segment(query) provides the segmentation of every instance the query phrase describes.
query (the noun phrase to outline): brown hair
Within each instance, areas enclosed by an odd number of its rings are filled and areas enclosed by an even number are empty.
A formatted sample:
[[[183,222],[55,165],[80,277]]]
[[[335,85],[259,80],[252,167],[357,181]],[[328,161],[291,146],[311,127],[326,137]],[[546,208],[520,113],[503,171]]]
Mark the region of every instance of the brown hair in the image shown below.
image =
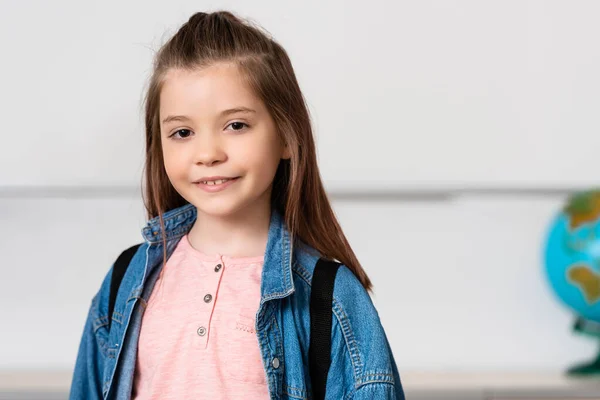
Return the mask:
[[[273,119],[278,132],[290,150],[291,158],[281,160],[274,178],[271,203],[282,215],[293,240],[297,237],[327,258],[341,262],[349,268],[368,291],[372,291],[372,284],[349,244],[337,220],[323,186],[318,168],[314,141],[309,113],[289,58],[285,50],[257,26],[239,18],[229,11],[218,11],[211,13],[200,12],[193,14],[181,27],[159,50],[155,56],[152,74],[144,101],[145,115],[146,147],[144,202],[149,219],[159,216],[163,236],[164,259],[166,263],[166,243],[162,213],[189,203],[172,186],[165,171],[161,143],[159,116],[160,93],[166,73],[172,68],[187,70],[195,70],[220,62],[233,62],[239,67],[248,84],[266,107]]]

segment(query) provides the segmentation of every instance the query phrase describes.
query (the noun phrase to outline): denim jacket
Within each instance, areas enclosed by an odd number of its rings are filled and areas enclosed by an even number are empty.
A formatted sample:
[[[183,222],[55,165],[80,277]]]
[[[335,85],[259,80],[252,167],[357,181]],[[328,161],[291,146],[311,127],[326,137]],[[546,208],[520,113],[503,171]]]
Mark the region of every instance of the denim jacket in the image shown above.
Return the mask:
[[[320,256],[314,249],[298,239],[292,242],[284,220],[278,211],[272,210],[261,280],[261,299],[256,316],[255,327],[271,399],[312,399],[312,394],[308,362],[310,322],[309,306],[313,271]],[[70,399],[131,399],[138,341],[144,309],[163,264],[163,245],[159,219],[155,216],[142,230],[144,241],[135,254],[122,280],[115,303],[110,330],[108,328],[108,301],[112,268],[108,272],[98,292],[92,299],[78,351],[70,392]],[[332,308],[331,364],[327,379],[327,399],[377,399],[400,400],[405,399],[394,357],[377,312],[368,293],[350,270],[342,264],[337,273],[334,288]],[[197,216],[197,209],[190,203],[163,214],[166,236],[167,257],[171,255],[180,239],[190,230]]]

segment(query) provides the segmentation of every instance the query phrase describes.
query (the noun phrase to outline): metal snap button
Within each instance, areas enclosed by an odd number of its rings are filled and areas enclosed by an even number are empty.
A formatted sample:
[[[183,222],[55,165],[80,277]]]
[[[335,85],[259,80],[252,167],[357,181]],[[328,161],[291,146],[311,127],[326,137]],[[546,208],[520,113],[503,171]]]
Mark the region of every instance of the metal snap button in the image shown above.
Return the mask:
[[[280,362],[278,358],[276,356],[272,361],[272,365],[274,369],[278,369],[280,365]]]
[[[209,303],[212,299],[212,295],[210,294],[206,294],[204,297],[204,301],[207,303]]]
[[[206,333],[206,328],[202,326],[199,328],[198,328],[197,332],[199,336],[204,336]]]

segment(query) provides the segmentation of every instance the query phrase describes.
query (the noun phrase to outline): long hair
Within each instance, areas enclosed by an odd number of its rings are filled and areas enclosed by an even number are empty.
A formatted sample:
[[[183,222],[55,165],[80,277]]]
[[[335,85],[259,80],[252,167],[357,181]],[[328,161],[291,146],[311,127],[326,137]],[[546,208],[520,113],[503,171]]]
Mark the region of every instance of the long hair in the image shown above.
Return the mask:
[[[309,113],[289,58],[282,46],[272,39],[268,33],[252,23],[242,20],[229,11],[217,11],[212,13],[199,12],[192,15],[166,43],[155,54],[153,69],[144,100],[145,114],[146,152],[144,171],[145,187],[142,192],[148,219],[158,217],[163,233],[164,261],[166,262],[166,239],[164,233],[163,213],[188,203],[172,186],[165,171],[161,143],[159,115],[160,95],[166,73],[172,68],[192,71],[221,62],[235,63],[239,68],[245,81],[263,103],[273,119],[278,133],[290,150],[291,159],[281,159],[274,178],[270,204],[282,214],[293,241],[298,238],[315,249],[325,258],[339,261],[349,268],[368,291],[372,291],[372,284],[349,244],[334,213],[320,177]]]

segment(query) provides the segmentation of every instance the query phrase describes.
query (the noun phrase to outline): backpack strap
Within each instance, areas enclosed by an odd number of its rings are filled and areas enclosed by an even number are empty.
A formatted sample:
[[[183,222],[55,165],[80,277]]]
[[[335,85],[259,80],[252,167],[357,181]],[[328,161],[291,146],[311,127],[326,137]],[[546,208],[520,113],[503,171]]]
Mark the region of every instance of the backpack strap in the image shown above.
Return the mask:
[[[337,271],[342,264],[337,262],[327,260],[320,258],[316,265],[313,273],[310,304],[310,331],[309,358],[309,369],[312,385],[313,399],[320,400],[325,398],[327,377],[331,361],[331,355],[332,304],[334,284]]]
[[[113,266],[110,285],[108,312],[108,328],[110,329],[113,311],[119,287],[129,264],[138,249],[142,243],[133,246],[123,251],[116,260]]]

